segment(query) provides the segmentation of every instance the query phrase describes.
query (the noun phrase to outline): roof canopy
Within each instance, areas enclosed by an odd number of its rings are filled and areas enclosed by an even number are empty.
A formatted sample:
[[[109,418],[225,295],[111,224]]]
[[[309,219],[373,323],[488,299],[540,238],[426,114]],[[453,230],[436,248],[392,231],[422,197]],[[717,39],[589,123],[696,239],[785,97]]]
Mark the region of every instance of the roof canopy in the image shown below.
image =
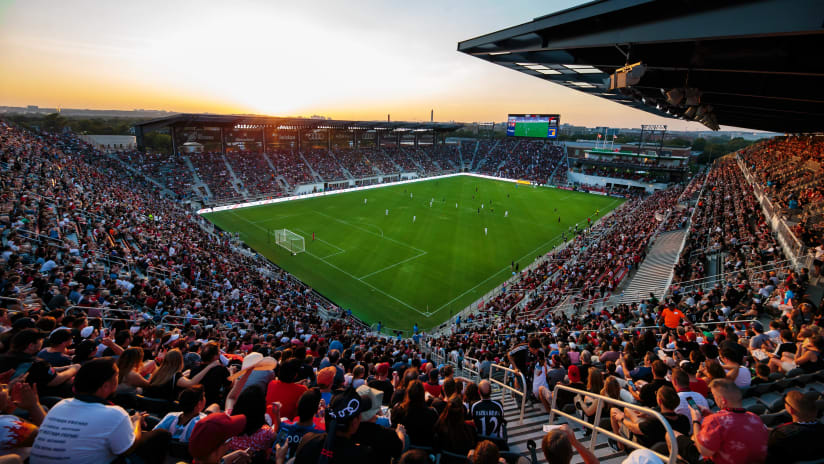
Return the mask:
[[[824,44],[824,0],[707,1],[703,0],[598,0],[459,43],[458,51],[558,84],[661,116],[700,121],[712,129],[725,125],[780,132],[811,132],[823,130],[824,122],[824,60],[820,59]],[[609,91],[609,76],[619,68],[640,62],[637,72],[642,76],[633,86]]]
[[[147,121],[134,125],[146,132],[171,126],[179,126],[189,124],[203,125],[226,126],[270,127],[285,130],[310,129],[330,129],[354,131],[382,130],[391,131],[422,131],[449,132],[459,129],[463,125],[454,123],[431,123],[356,121],[295,118],[243,115],[182,114]]]

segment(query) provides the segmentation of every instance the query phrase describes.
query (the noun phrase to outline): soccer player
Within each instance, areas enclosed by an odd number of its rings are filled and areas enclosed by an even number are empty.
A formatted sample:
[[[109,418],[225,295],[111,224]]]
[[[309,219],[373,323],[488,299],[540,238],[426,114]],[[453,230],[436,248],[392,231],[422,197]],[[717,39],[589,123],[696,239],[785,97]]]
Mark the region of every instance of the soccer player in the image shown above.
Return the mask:
[[[505,213],[504,217],[506,217],[504,218],[508,217],[508,210],[506,210]]]
[[[413,197],[413,193],[410,192],[410,199],[414,198]]]
[[[364,205],[368,204],[367,203],[367,198],[364,198]]]
[[[413,224],[416,220],[416,216],[413,215],[413,222],[412,220]]]
[[[385,215],[388,216],[389,211],[387,208],[385,211]]]
[[[458,207],[458,203],[455,204],[456,210]]]
[[[482,202],[481,207],[482,210],[484,208],[484,204]]]
[[[484,230],[485,236],[488,234],[488,230],[485,226]]]
[[[561,218],[559,215],[558,219],[558,223],[561,223]]]

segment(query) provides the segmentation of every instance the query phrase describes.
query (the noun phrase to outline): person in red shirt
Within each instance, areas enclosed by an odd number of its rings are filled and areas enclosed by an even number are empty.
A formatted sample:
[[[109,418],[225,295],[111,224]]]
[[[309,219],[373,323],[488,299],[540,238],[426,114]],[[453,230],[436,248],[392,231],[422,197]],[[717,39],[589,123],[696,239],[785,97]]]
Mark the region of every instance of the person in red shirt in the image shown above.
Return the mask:
[[[308,389],[305,385],[295,382],[301,363],[300,359],[292,358],[282,364],[279,368],[277,378],[269,383],[266,395],[266,403],[271,404],[275,402],[281,402],[280,412],[283,417],[295,417],[297,414],[297,404],[300,397]]]
[[[716,379],[711,382],[710,387],[717,405],[723,409],[711,415],[708,409],[697,410],[690,408],[693,420],[693,441],[698,451],[704,458],[711,459],[716,464],[754,464],[763,463],[766,458],[769,432],[759,416],[747,411],[741,407],[742,391],[729,379]],[[681,442],[679,438],[679,450],[681,450]],[[690,446],[685,443],[685,451]]]
[[[438,369],[434,368],[429,371],[428,377],[428,382],[424,384],[424,390],[432,396],[436,398],[441,397],[443,391],[442,387],[439,383],[439,376]]]

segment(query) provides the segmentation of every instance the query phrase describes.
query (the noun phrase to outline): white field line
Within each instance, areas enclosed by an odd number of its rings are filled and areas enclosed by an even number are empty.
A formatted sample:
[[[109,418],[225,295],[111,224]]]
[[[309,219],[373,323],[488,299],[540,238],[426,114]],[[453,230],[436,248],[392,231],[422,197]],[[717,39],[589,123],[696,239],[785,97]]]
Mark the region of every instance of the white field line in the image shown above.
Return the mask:
[[[416,255],[398,262],[368,274],[361,277],[363,279],[367,278],[384,271],[418,258],[428,254],[427,252],[423,252]]]
[[[383,238],[387,240],[406,247],[414,250],[421,253],[426,251],[403,242],[385,236],[379,235],[374,232],[355,225],[351,223],[346,221],[326,214],[319,211],[313,210],[312,212],[318,214],[327,218],[347,225],[375,236]]]
[[[420,311],[416,308],[388,293],[372,285],[358,277],[357,277],[320,257],[306,250],[307,254],[348,276],[360,282],[365,285],[416,312],[427,317],[430,317],[425,313]],[[267,229],[259,225],[253,223],[247,219],[239,215],[233,211],[231,211],[232,214],[242,220],[266,232]]]
[[[510,267],[504,267],[476,285],[432,311],[431,314],[436,314],[447,306],[471,292],[501,273],[510,269]],[[562,234],[559,234],[540,245],[516,261],[519,261],[530,256],[537,251],[559,238]]]

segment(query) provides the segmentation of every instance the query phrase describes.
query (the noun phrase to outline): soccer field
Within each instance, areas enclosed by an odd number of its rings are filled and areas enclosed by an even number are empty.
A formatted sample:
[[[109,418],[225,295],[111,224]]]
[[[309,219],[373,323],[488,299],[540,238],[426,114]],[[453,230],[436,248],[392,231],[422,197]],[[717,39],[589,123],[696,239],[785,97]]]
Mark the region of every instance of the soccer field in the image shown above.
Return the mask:
[[[561,243],[561,232],[578,223],[585,226],[587,217],[600,210],[599,218],[619,205],[622,199],[464,176],[433,180],[205,214],[206,218],[224,230],[238,232],[244,242],[333,301],[369,323],[382,322],[384,327],[409,330],[415,322],[422,328],[431,328],[446,320],[511,276],[511,264],[513,260],[523,267]],[[295,255],[275,244],[271,231],[285,228],[304,236],[306,252]]]
[[[518,122],[515,127],[515,136],[534,137],[547,137],[549,127],[548,122]]]

